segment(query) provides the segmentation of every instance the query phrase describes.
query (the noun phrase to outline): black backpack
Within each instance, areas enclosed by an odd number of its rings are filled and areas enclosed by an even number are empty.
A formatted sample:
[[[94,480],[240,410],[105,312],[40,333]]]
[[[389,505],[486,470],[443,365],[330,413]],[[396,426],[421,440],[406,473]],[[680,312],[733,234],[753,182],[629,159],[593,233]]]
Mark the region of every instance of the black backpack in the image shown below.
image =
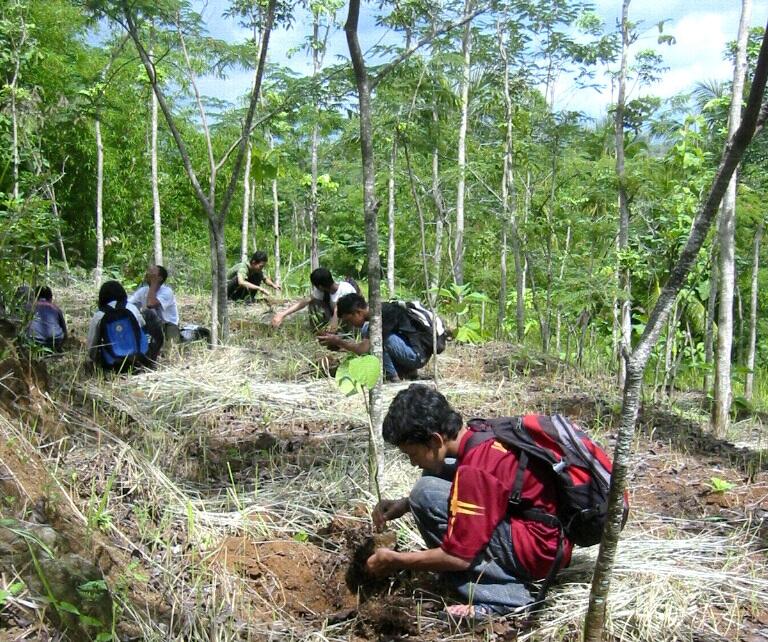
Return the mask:
[[[447,342],[447,334],[445,329],[445,325],[441,318],[425,307],[417,300],[396,302],[405,309],[413,327],[417,331],[420,342],[426,356],[432,356],[434,346],[436,354],[440,354],[445,350]],[[436,327],[436,343],[433,347],[433,322]]]
[[[104,314],[99,323],[98,338],[98,351],[101,365],[106,369],[121,372],[136,366],[145,366],[149,363],[147,358],[148,346],[148,338],[142,329],[133,313],[127,308],[125,302],[120,302],[114,307],[107,305],[100,309]]]

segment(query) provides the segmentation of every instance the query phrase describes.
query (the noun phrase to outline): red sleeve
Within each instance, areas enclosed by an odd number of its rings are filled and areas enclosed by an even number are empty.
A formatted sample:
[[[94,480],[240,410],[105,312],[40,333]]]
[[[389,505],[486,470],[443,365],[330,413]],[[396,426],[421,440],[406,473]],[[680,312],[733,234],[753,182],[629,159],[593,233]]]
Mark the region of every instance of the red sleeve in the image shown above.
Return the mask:
[[[509,491],[493,475],[471,466],[460,466],[457,470],[451,490],[448,525],[441,547],[447,553],[466,560],[473,560],[487,545],[496,527],[504,515],[508,504]]]

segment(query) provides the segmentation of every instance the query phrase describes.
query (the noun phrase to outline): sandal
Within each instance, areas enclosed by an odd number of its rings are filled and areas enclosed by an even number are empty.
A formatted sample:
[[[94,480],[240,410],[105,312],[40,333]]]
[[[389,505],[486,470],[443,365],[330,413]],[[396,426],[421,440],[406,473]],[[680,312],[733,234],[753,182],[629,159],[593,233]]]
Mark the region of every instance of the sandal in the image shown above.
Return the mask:
[[[481,626],[490,623],[497,616],[491,607],[483,604],[465,605],[467,604],[461,604],[448,607],[439,613],[439,617],[441,620],[455,626],[465,625],[470,627]]]

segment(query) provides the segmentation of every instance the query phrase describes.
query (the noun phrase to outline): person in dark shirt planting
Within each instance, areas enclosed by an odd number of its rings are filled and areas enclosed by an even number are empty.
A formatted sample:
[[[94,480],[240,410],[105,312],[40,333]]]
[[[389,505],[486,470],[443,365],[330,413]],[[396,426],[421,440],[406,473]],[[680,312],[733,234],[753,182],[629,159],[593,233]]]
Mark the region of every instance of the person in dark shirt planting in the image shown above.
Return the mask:
[[[373,524],[381,530],[385,523],[411,512],[428,549],[422,551],[400,552],[385,548],[377,549],[367,561],[367,570],[374,575],[385,575],[400,569],[422,570],[444,572],[445,579],[459,592],[465,602],[445,608],[446,618],[480,621],[524,609],[534,601],[525,582],[547,577],[558,558],[560,569],[570,561],[572,543],[562,538],[558,527],[518,514],[508,514],[510,494],[519,466],[518,455],[493,438],[477,443],[471,438],[476,433],[450,405],[442,394],[425,385],[414,384],[398,393],[391,404],[382,426],[383,438],[409,457],[411,464],[425,471],[408,496],[397,500],[381,500],[373,511]],[[552,514],[556,507],[556,490],[545,482],[547,472],[531,462],[524,470],[520,499],[531,508]]]
[[[37,291],[37,298],[31,310],[33,316],[27,328],[27,335],[30,340],[53,351],[60,352],[67,335],[67,328],[63,313],[53,302],[53,296],[51,288],[47,286],[42,286]]]
[[[268,261],[267,253],[261,251],[255,251],[248,262],[240,262],[227,271],[227,298],[234,301],[249,299],[253,300],[259,291],[265,295],[271,294],[262,284],[266,284],[276,290],[281,290],[280,285],[275,283],[262,272]]]
[[[382,303],[383,363],[386,381],[399,382],[402,377],[414,377],[417,369],[423,367],[428,359],[422,348],[418,330],[414,327],[406,309],[396,303]],[[339,319],[354,327],[361,329],[362,342],[349,341],[337,335],[328,333],[319,336],[318,341],[327,347],[336,347],[360,355],[368,353],[370,349],[369,331],[370,311],[364,298],[358,294],[347,294],[339,299],[336,305],[336,309]]]

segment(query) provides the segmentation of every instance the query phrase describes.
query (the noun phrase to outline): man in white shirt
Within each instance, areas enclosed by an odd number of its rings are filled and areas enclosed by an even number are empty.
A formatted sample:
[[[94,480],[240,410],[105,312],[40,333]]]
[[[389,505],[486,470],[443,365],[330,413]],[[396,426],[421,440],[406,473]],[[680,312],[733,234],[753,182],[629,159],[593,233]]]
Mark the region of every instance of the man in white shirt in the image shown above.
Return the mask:
[[[318,328],[326,326],[326,332],[335,332],[338,326],[338,318],[336,312],[336,303],[344,294],[359,293],[356,284],[348,280],[334,281],[332,274],[328,269],[320,267],[314,270],[310,275],[310,279],[312,286],[310,297],[297,301],[287,308],[275,314],[271,322],[273,327],[278,328],[286,317],[304,308],[309,306],[313,324]]]
[[[128,302],[140,309],[145,320],[148,324],[159,323],[162,327],[163,334],[167,340],[177,340],[179,336],[179,315],[176,300],[173,291],[165,282],[168,276],[168,271],[161,265],[151,265],[147,270],[145,277],[145,284],[140,287],[129,297]]]

